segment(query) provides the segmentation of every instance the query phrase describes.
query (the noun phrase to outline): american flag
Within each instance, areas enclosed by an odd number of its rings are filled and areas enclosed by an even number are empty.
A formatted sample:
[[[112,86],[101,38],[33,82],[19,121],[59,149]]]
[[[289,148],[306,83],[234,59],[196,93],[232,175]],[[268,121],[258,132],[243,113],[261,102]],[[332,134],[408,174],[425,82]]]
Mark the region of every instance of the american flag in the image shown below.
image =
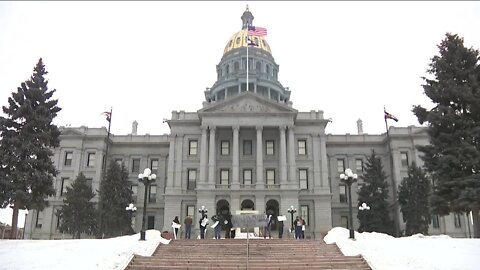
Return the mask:
[[[106,119],[109,123],[111,120],[111,112],[106,112],[108,111],[104,112],[100,115],[102,115],[106,116]]]
[[[395,121],[396,122],[398,122],[398,118],[384,110],[384,118],[387,119],[391,119]]]
[[[265,28],[253,26],[249,26],[248,29],[248,34],[258,36],[266,36],[267,34],[267,29]]]

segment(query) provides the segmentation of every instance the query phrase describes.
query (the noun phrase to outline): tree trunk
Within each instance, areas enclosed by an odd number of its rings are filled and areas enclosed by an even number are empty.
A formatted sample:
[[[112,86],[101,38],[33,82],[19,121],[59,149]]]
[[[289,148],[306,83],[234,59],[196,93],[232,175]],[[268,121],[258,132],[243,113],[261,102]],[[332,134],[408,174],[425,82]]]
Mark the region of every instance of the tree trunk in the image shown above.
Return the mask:
[[[480,221],[479,210],[478,208],[474,208],[473,210],[472,208],[473,226],[474,234],[474,238],[480,238]],[[469,220],[468,222],[470,222]]]
[[[17,228],[19,209],[19,204],[20,203],[16,202],[15,203],[13,206],[12,223],[12,227],[10,237],[10,239],[16,239],[17,232]]]

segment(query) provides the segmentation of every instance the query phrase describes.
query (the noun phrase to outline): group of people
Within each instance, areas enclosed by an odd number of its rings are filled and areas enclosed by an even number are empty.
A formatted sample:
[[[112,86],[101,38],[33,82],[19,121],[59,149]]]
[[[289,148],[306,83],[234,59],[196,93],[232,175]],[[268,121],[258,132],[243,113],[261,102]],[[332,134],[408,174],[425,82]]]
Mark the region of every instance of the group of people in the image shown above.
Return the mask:
[[[211,227],[214,229],[214,239],[221,239],[221,235],[222,223],[225,229],[225,238],[235,238],[235,229],[232,224],[231,219],[231,215],[226,218],[220,215],[214,215],[211,219],[213,223]],[[294,222],[295,228],[295,239],[305,239],[305,220],[301,217],[297,216]],[[268,236],[271,240],[271,231],[272,227],[275,222],[272,215],[265,215],[265,225],[263,233],[264,239]],[[205,240],[205,235],[207,227],[210,223],[207,215],[204,213],[199,221],[200,233],[200,238]],[[190,216],[186,216],[184,220],[185,230],[185,239],[191,239],[191,235],[193,223],[193,218]],[[284,225],[283,221],[277,221],[278,229],[278,238],[280,239],[283,237]],[[178,216],[175,216],[173,221],[172,226],[173,228],[174,224],[180,225],[180,222]],[[179,226],[174,226],[175,239],[178,239]]]

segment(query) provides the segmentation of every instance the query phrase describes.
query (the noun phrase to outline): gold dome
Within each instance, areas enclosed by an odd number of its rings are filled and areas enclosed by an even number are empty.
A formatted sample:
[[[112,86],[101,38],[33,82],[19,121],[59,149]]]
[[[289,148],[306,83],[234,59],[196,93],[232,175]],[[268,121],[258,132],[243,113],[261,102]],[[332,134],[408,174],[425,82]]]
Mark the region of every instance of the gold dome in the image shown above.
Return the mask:
[[[247,47],[247,30],[243,29],[233,35],[229,40],[224,50],[224,54],[232,50],[243,47]],[[265,40],[264,36],[250,36],[250,39],[256,44],[258,44],[258,47],[254,46],[250,46],[250,48],[258,48],[263,50],[271,54],[271,51],[269,46],[266,40]]]

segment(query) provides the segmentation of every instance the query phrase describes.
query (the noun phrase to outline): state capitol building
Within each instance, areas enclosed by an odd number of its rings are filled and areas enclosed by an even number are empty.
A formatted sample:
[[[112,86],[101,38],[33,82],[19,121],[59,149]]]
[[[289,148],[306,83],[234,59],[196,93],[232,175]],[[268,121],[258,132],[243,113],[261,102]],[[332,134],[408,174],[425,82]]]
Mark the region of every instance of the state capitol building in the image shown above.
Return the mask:
[[[172,230],[171,223],[176,215],[182,222],[186,215],[193,216],[195,238],[198,234],[199,207],[206,206],[210,218],[214,214],[238,214],[246,211],[287,216],[285,231],[290,228],[291,216],[286,210],[292,206],[298,210],[294,216],[302,216],[306,222],[305,238],[314,238],[337,226],[348,227],[348,214],[347,189],[338,176],[348,168],[360,176],[367,158],[373,149],[382,160],[389,185],[389,199],[393,205],[394,191],[407,174],[408,165],[414,162],[421,165],[420,153],[414,146],[428,144],[428,137],[424,128],[412,126],[406,127],[389,127],[389,140],[386,134],[371,135],[363,133],[361,119],[357,122],[358,134],[327,135],[329,121],[321,110],[304,112],[298,111],[292,106],[292,93],[279,82],[279,67],[264,36],[250,36],[256,46],[248,46],[247,37],[248,27],[253,25],[253,14],[247,9],[241,17],[243,27],[228,39],[221,59],[216,67],[217,81],[205,91],[204,105],[195,112],[173,111],[170,119],[166,120],[170,128],[169,135],[136,135],[136,121],[132,126],[132,133],[127,135],[111,135],[108,139],[106,128],[74,127],[61,127],[60,146],[54,150],[54,164],[59,172],[54,182],[56,194],[48,199],[50,205],[42,211],[30,211],[26,220],[25,239],[54,239],[71,238],[61,234],[58,229],[59,220],[54,212],[62,206],[66,189],[80,172],[84,173],[94,192],[100,189],[103,157],[121,163],[127,168],[135,205],[138,209],[134,224],[136,232],[140,231],[143,202],[147,199],[147,229]],[[446,234],[457,237],[468,237],[467,218],[463,215],[452,214],[444,217],[434,216],[429,229],[430,234]],[[158,176],[147,192],[149,198],[144,198],[144,185],[138,181],[138,174],[148,167]],[[361,179],[352,185],[354,229],[358,228],[359,223],[356,217],[358,209],[357,191],[363,183]],[[401,214],[392,207],[391,215],[399,220],[399,230],[406,229]],[[98,202],[98,195],[93,200]]]

